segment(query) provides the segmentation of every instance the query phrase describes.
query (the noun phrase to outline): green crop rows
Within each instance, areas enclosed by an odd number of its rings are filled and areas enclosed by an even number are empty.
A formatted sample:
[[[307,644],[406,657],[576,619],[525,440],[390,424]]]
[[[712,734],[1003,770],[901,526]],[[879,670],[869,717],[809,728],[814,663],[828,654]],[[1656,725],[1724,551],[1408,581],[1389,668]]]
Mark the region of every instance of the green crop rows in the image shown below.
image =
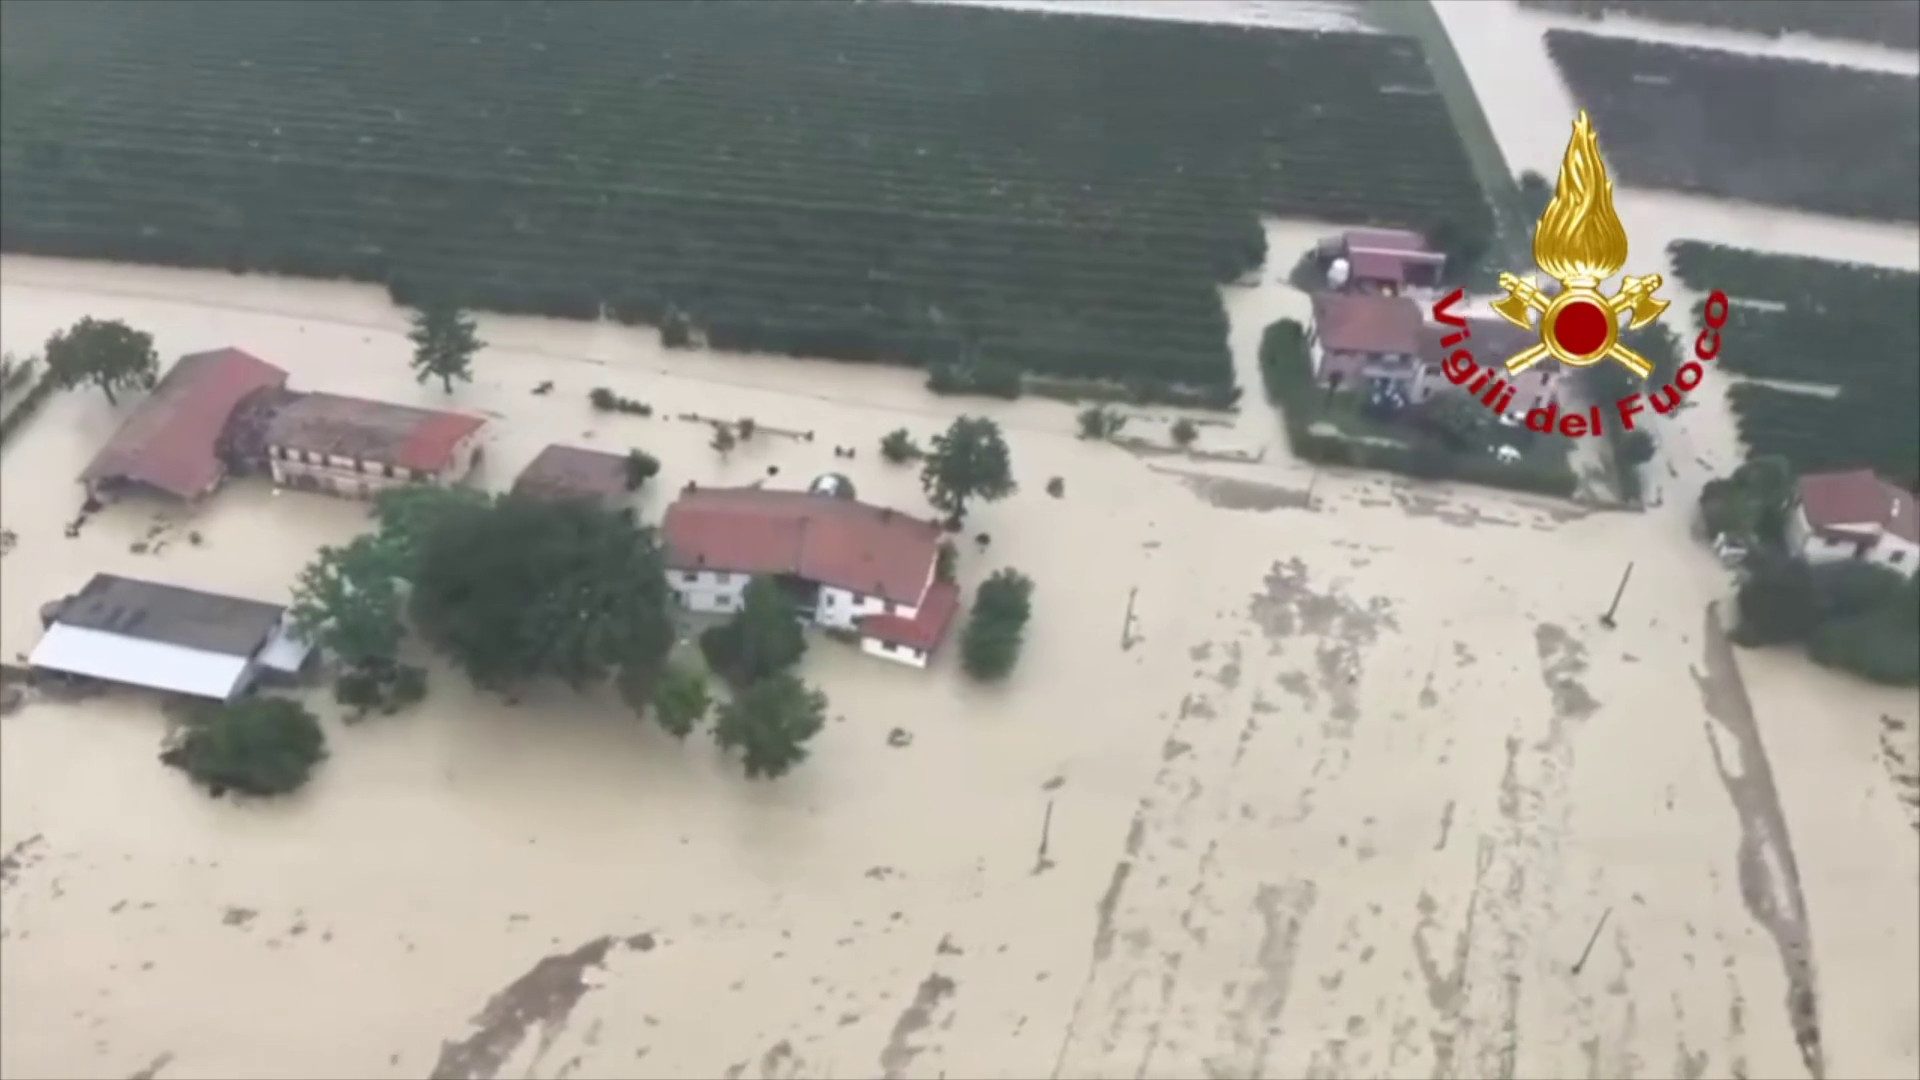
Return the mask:
[[[1920,316],[1914,304],[1920,293],[1920,273],[1764,253],[1681,240],[1672,246],[1676,274],[1689,288],[1703,293],[1719,288],[1732,300],[1718,363],[1735,374],[1838,388],[1839,396],[1829,398],[1751,383],[1738,384],[1729,391],[1743,437],[1754,454],[1783,454],[1802,472],[1871,466],[1891,481],[1913,488],[1920,473]]]
[[[1905,49],[1920,49],[1920,4],[1910,0],[1824,0],[1796,3],[1761,0],[1519,0],[1522,7],[1600,18],[1610,13],[1667,23],[1718,28],[1777,37],[1791,33],[1870,43]]]
[[[1417,46],[1406,39],[1019,13],[921,4],[412,2],[12,0],[0,5],[0,246],[12,251],[384,281],[403,304],[433,295],[483,309],[655,324],[683,320],[720,347],[899,363],[997,359],[1041,372],[1225,389],[1233,380],[1217,286],[1265,258],[1258,212],[1437,229],[1466,248],[1486,243],[1491,216]]]
[[[1590,111],[1618,180],[1626,185],[1674,190],[1842,216],[1909,222],[1920,220],[1920,82],[1915,77],[1556,30],[1545,34],[1549,51],[1578,105]]]

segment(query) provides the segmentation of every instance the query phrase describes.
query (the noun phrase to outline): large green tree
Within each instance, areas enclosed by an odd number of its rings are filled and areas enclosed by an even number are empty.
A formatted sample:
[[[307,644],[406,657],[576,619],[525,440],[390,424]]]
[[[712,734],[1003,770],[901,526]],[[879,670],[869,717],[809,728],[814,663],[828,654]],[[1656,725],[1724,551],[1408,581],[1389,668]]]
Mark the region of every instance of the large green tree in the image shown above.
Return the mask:
[[[974,605],[962,638],[962,661],[964,669],[975,678],[991,680],[1005,677],[1016,663],[1022,646],[1025,626],[1031,615],[1031,599],[1034,586],[1030,578],[1010,567],[993,573],[976,591]]]
[[[492,504],[491,496],[471,488],[420,483],[398,486],[381,491],[374,499],[373,513],[378,525],[379,545],[395,576],[411,581],[416,572],[424,537],[451,512],[463,509],[484,509]]]
[[[700,637],[700,646],[710,668],[736,687],[752,684],[796,664],[806,650],[806,642],[794,600],[770,577],[753,578],[744,591],[742,608],[725,624],[707,629]]]
[[[1788,512],[1794,496],[1795,475],[1787,461],[1778,455],[1752,458],[1740,466],[1728,477],[1714,479],[1704,485],[1699,500],[1699,508],[1709,537],[1723,535],[1748,545],[1777,545],[1781,541]]]
[[[788,672],[780,672],[735,693],[731,699],[720,707],[714,730],[716,742],[725,750],[740,750],[747,777],[778,778],[807,758],[807,744],[825,725],[826,697]]]
[[[416,347],[412,363],[419,383],[438,377],[449,394],[454,380],[471,381],[471,363],[473,355],[486,344],[478,338],[476,325],[472,317],[456,307],[440,304],[428,304],[414,314],[408,336]]]
[[[217,795],[229,790],[255,795],[271,795],[294,791],[308,780],[314,767],[326,757],[324,734],[315,717],[297,702],[275,697],[251,697],[229,703],[196,707],[174,744],[162,754],[162,761],[180,768]]]
[[[501,687],[526,679],[554,676],[580,689],[620,671],[634,685],[650,682],[635,673],[657,670],[674,642],[662,558],[654,531],[637,528],[624,516],[582,500],[546,501],[508,497],[489,504],[448,506],[420,539],[410,609],[421,636],[463,668],[478,686]]]
[[[311,642],[331,652],[347,666],[362,667],[393,661],[402,639],[401,604],[393,560],[374,535],[362,535],[344,547],[323,547],[314,561],[302,571],[296,584],[290,612],[295,627]]]
[[[116,390],[151,389],[157,381],[158,359],[151,334],[134,330],[123,322],[85,317],[69,329],[54,333],[46,343],[44,355],[49,375],[60,388],[67,389],[89,382],[98,386],[111,404],[117,404]]]
[[[661,673],[652,690],[651,704],[656,721],[667,731],[677,738],[684,738],[704,719],[712,703],[706,674],[691,664],[674,663],[670,665]]]
[[[923,489],[932,504],[947,514],[950,523],[957,527],[962,520],[969,500],[994,501],[1013,493],[1018,488],[1011,471],[1010,452],[998,425],[988,418],[963,416],[956,419],[945,432],[933,437],[931,450],[925,458],[921,476]]]

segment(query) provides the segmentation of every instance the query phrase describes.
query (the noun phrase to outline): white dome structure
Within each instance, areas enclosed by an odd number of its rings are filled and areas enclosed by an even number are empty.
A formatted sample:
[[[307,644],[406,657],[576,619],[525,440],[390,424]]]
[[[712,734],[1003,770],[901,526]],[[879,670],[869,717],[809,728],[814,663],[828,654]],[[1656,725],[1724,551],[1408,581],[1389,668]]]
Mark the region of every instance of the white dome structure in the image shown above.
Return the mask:
[[[855,489],[850,479],[843,474],[837,473],[825,473],[813,480],[808,487],[808,493],[836,498],[849,499],[856,498]]]

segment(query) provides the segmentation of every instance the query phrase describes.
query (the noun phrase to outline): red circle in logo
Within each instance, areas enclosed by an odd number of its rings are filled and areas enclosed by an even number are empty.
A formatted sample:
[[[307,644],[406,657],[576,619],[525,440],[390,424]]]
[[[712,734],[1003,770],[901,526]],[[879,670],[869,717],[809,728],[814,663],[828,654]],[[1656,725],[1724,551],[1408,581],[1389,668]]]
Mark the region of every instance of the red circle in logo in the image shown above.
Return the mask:
[[[1579,357],[1592,355],[1606,345],[1609,331],[1608,321],[1609,313],[1599,305],[1585,300],[1576,300],[1565,305],[1556,315],[1551,329],[1555,342],[1568,354]]]

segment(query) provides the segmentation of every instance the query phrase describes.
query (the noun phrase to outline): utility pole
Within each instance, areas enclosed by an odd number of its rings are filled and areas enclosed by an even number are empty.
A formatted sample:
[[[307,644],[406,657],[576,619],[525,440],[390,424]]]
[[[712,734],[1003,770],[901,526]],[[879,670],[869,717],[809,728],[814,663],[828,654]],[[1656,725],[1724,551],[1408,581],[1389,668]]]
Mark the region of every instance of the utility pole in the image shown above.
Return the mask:
[[[1631,574],[1634,565],[1631,561],[1626,567],[1610,606],[1606,613],[1602,615],[1600,621],[1605,628],[1612,629],[1616,626],[1614,616]]]

